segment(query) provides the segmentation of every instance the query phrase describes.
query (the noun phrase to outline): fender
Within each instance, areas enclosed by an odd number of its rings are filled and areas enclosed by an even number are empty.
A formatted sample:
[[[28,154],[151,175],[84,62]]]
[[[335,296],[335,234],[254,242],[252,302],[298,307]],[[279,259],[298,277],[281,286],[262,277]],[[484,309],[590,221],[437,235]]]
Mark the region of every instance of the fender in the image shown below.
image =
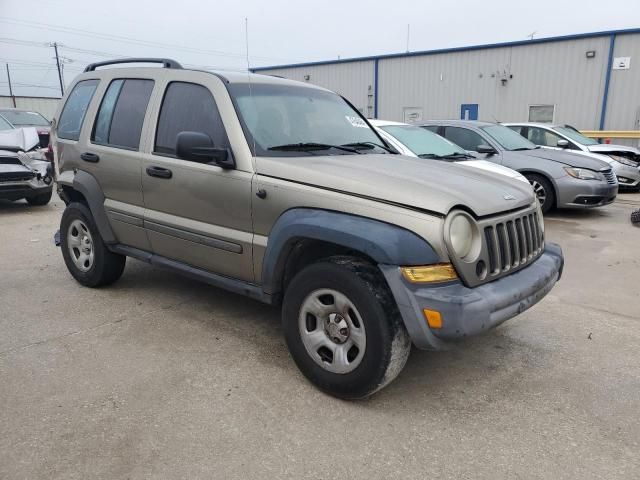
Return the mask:
[[[94,176],[82,170],[78,170],[73,177],[72,188],[78,191],[84,196],[88,203],[89,208],[93,216],[94,221],[105,244],[116,244],[117,240],[112,230],[107,217],[104,206],[105,197],[102,190]]]
[[[409,230],[398,226],[356,215],[318,209],[294,208],[281,215],[274,225],[270,233],[263,263],[262,279],[264,292],[268,294],[278,293],[288,257],[296,242],[302,239],[309,239],[325,241],[358,251],[368,256],[379,264],[400,265],[428,265],[440,262],[437,254],[428,242]]]

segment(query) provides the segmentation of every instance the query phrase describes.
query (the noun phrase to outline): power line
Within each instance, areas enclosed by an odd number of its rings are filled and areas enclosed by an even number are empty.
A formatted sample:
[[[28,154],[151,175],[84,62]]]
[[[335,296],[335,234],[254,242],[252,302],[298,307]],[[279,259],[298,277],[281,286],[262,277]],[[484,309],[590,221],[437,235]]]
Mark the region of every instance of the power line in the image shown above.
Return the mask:
[[[210,50],[152,41],[138,39],[131,37],[122,36],[97,32],[51,24],[10,18],[6,17],[0,17],[0,22],[31,28],[45,29],[65,33],[92,38],[96,38],[141,46],[166,48],[176,50],[197,54],[244,58],[245,54],[229,52],[218,50]],[[271,57],[252,56],[254,59],[291,61],[293,60]]]

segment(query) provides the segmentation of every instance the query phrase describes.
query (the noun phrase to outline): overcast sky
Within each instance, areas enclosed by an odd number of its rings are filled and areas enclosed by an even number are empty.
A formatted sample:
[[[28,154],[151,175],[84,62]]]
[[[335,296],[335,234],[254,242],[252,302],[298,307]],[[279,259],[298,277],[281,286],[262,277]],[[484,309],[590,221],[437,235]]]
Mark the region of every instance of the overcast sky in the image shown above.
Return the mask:
[[[516,0],[452,0],[448,2],[428,0],[308,1],[262,0],[209,1],[183,0],[0,0],[0,63],[9,63],[16,95],[54,96],[58,94],[58,80],[52,48],[44,46],[53,41],[61,44],[60,52],[65,59],[65,80],[68,84],[88,62],[103,60],[110,55],[123,56],[165,56],[199,68],[246,69],[245,18],[248,18],[250,66],[259,66],[401,52],[406,51],[407,24],[410,24],[409,49],[413,51],[526,39],[533,31],[536,38],[593,31],[640,27],[640,11],[635,0],[539,0],[523,2]],[[0,95],[8,94],[6,73],[3,64],[0,73]]]

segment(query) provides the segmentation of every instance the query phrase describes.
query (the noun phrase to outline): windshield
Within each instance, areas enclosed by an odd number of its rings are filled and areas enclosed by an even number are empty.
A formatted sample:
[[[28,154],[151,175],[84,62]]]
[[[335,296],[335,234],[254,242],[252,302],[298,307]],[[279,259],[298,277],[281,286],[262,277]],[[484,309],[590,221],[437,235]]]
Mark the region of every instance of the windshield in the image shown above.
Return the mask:
[[[432,155],[445,157],[447,156],[466,155],[466,152],[460,147],[446,139],[430,131],[420,127],[407,125],[389,125],[379,127],[394,137],[414,153],[419,156],[424,155]]]
[[[537,148],[537,146],[523,137],[518,133],[511,129],[502,125],[490,125],[492,126],[482,127],[482,130],[490,136],[506,150],[510,151],[519,150],[528,150]]]
[[[255,154],[262,156],[338,155],[348,155],[360,153],[387,153],[384,143],[352,107],[339,96],[333,93],[313,88],[280,85],[254,84],[230,84],[229,89],[233,96],[247,137],[251,144],[255,142]]]
[[[555,130],[576,142],[583,145],[597,145],[598,143],[597,141],[591,138],[585,136],[581,134],[581,133],[570,127],[554,127],[554,131]]]
[[[0,112],[1,115],[12,124],[17,127],[24,126],[48,126],[50,125],[49,121],[40,114],[36,112],[13,110],[5,110]]]

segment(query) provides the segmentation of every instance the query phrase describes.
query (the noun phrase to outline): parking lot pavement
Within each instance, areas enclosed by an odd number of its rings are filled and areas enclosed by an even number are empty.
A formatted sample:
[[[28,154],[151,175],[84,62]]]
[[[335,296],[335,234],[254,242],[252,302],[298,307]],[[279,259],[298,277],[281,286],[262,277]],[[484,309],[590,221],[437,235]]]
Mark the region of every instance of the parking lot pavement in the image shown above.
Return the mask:
[[[59,199],[44,208],[0,201],[0,478],[59,479],[84,478],[383,478],[638,478],[640,470],[640,316],[636,305],[640,284],[640,229],[630,226],[629,213],[640,206],[640,195],[628,194],[607,208],[584,212],[557,212],[546,217],[547,239],[561,244],[567,257],[563,279],[542,303],[484,336],[468,340],[457,349],[443,353],[413,351],[405,371],[389,387],[365,402],[343,402],[320,393],[303,378],[289,357],[281,333],[278,310],[129,259],[123,279],[100,291],[80,287],[69,275],[52,240],[63,206]]]

